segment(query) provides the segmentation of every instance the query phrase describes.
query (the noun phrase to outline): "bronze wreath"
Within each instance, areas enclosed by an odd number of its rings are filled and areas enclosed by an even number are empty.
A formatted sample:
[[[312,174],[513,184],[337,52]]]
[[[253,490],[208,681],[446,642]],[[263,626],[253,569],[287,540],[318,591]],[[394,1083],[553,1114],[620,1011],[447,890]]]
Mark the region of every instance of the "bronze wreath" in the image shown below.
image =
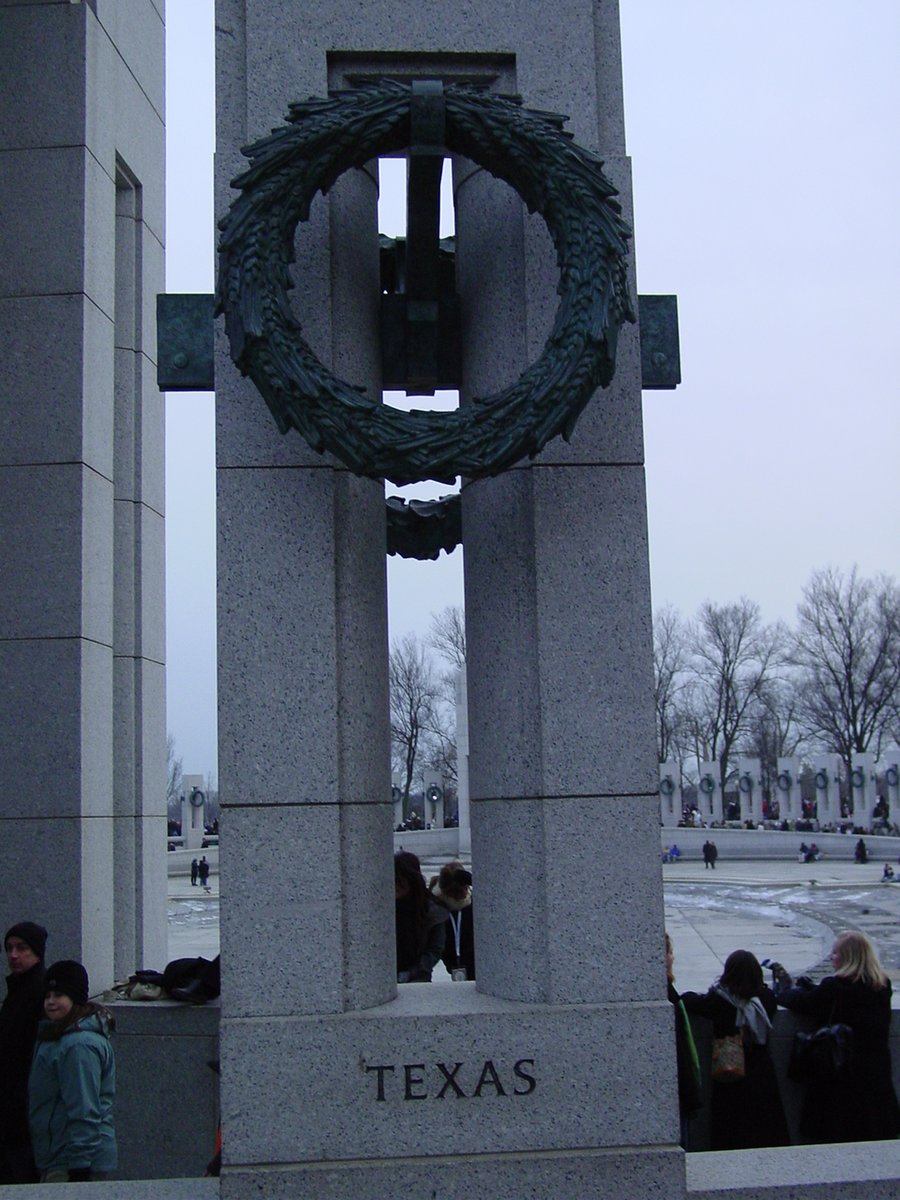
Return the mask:
[[[218,311],[223,312],[233,360],[263,395],[282,433],[293,426],[319,453],[327,449],[355,473],[401,485],[428,479],[451,482],[459,475],[475,478],[497,474],[525,456],[535,456],[557,433],[569,438],[578,416],[596,389],[612,380],[619,327],[635,319],[627,287],[626,255],[629,232],[597,156],[572,142],[558,115],[524,109],[519,98],[495,95],[471,86],[451,85],[444,90],[446,145],[510,184],[546,222],[557,250],[560,302],[552,332],[539,358],[510,387],[451,412],[397,411],[344,382],[325,367],[308,347],[287,300],[294,230],[307,217],[317,191],[327,192],[342,172],[403,148],[409,143],[410,85],[385,80],[291,105],[287,124],[243,151],[253,165],[233,182],[241,192],[220,224]]]

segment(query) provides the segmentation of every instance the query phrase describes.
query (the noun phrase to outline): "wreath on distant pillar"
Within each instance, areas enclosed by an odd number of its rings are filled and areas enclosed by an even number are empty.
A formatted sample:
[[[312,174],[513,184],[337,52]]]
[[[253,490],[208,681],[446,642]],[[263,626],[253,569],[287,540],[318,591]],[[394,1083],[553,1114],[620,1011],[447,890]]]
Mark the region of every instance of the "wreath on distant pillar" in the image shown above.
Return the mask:
[[[218,311],[223,312],[232,358],[262,394],[281,432],[296,428],[317,452],[329,451],[357,475],[405,484],[431,479],[447,483],[459,476],[478,478],[498,474],[522,458],[535,456],[554,435],[570,436],[581,412],[598,386],[607,386],[614,375],[618,332],[623,322],[635,320],[627,285],[626,257],[630,232],[599,159],[564,133],[562,116],[523,108],[520,98],[492,94],[467,84],[445,87],[445,148],[469,159],[510,184],[547,225],[557,250],[560,302],[552,331],[540,356],[512,385],[452,412],[398,411],[334,375],[309,348],[287,301],[296,224],[307,219],[316,193],[326,193],[342,173],[409,145],[411,85],[385,80],[292,105],[285,125],[243,151],[252,166],[233,182],[241,192],[220,224]]]

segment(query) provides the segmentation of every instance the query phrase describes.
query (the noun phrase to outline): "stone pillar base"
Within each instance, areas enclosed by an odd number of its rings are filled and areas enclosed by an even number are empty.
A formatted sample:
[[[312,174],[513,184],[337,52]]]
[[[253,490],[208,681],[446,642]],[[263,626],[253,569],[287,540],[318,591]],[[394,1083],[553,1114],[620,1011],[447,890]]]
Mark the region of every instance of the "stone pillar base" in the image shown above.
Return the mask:
[[[331,1016],[227,1019],[222,1025],[222,1121],[228,1132],[222,1197],[267,1196],[359,1197],[423,1195],[423,1180],[440,1194],[451,1186],[471,1197],[582,1197],[684,1194],[683,1156],[677,1145],[674,1060],[670,1052],[672,1011],[668,1001],[570,1006],[527,1005],[480,994],[473,983],[403,985],[393,1003],[358,1012]]]

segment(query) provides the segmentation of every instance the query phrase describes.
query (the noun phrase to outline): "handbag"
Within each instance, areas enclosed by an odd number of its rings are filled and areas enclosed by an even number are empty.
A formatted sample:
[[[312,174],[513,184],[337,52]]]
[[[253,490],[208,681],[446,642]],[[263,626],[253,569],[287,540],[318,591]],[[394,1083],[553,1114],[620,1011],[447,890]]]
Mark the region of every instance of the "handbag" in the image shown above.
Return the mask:
[[[789,1078],[808,1083],[827,1083],[844,1081],[849,1077],[852,1067],[853,1031],[848,1025],[837,1023],[822,1027],[812,1033],[797,1031],[794,1036],[788,1070]]]
[[[746,1077],[745,1057],[742,1032],[738,1032],[721,1037],[714,1037],[712,1041],[712,1056],[711,1079],[717,1082],[734,1082],[742,1080]]]

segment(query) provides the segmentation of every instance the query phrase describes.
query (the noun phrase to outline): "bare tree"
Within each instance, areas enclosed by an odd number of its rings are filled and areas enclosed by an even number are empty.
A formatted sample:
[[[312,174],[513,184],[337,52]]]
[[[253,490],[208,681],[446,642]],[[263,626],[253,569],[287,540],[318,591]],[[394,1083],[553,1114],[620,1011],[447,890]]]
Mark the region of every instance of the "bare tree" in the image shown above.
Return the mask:
[[[869,580],[859,576],[855,565],[848,577],[832,567],[815,572],[803,591],[803,599],[798,607],[798,623],[792,655],[802,674],[800,716],[810,736],[841,755],[849,777],[854,753],[867,751],[873,745],[877,753],[895,725],[900,687],[900,591],[895,580],[884,575]]]
[[[447,606],[441,613],[433,614],[427,641],[428,645],[435,650],[454,668],[460,668],[466,664],[466,639],[464,610],[459,606]]]
[[[167,780],[166,795],[167,807],[173,803],[179,801],[183,770],[183,762],[181,757],[176,755],[175,748],[175,737],[168,732],[166,742],[167,766]]]
[[[659,761],[664,762],[681,749],[681,735],[684,731],[684,712],[680,705],[687,683],[686,669],[688,660],[687,626],[679,612],[673,606],[667,606],[657,612],[654,618],[654,691]]]
[[[777,776],[777,761],[779,757],[793,756],[799,752],[804,742],[804,732],[798,721],[799,695],[795,680],[791,678],[775,678],[764,683],[755,702],[748,713],[745,732],[740,741],[741,751],[760,759],[763,794],[766,801],[772,801],[773,781]]]
[[[401,775],[403,812],[408,816],[410,791],[425,767],[440,771],[447,783],[453,788],[457,781],[455,716],[455,699],[446,676],[441,676],[430,657],[427,646],[411,634],[394,644],[389,661],[392,766]]]
[[[434,726],[440,685],[426,649],[412,633],[395,644],[390,654],[389,667],[392,752],[392,760],[403,778],[402,793],[403,813],[408,813],[410,792],[420,751],[424,749],[430,730]]]
[[[737,603],[718,605],[708,602],[702,605],[691,635],[691,671],[694,677],[688,708],[695,743],[707,759],[718,759],[720,766],[720,783],[724,794],[730,771],[730,761],[739,741],[747,732],[751,712],[782,663],[785,634],[781,626],[767,626],[762,622],[758,605],[743,596]]]

